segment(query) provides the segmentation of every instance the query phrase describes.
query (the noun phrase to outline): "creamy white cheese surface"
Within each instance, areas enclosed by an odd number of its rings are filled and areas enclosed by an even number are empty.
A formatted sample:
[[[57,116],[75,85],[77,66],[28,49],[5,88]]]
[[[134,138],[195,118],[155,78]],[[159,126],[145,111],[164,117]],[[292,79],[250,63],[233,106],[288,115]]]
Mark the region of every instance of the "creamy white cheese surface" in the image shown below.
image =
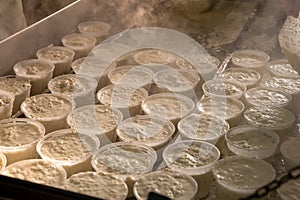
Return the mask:
[[[272,181],[275,177],[275,171],[271,165],[266,162],[262,160],[251,158],[247,158],[236,156],[232,156],[234,157],[229,157],[218,161],[213,170],[213,173],[218,182],[225,186],[233,189],[235,188],[249,190],[257,189]]]
[[[99,21],[85,21],[87,22],[83,22],[78,25],[78,28],[80,32],[91,36],[97,37],[102,36],[108,34],[110,27],[110,25],[106,23]]]
[[[251,86],[257,83],[260,79],[260,75],[257,71],[249,69],[243,68],[228,68],[230,69],[226,69],[221,75],[222,78],[226,80],[231,80],[238,81],[240,82],[246,86]]]
[[[90,46],[94,46],[96,42],[96,39],[92,37],[83,34],[73,33],[72,34],[64,36],[62,39],[63,44],[66,46],[70,46],[75,48],[82,47]]]
[[[99,173],[93,172],[81,172],[73,175],[65,181],[61,187],[64,189],[83,194],[107,200],[122,200],[126,199],[127,194],[128,190],[127,186],[124,181],[117,177],[110,174]]]
[[[206,140],[218,138],[225,134],[229,129],[229,124],[225,120],[213,115],[207,114],[203,113],[205,114],[192,114],[184,118],[179,122],[178,127],[179,131],[184,135],[185,135],[192,139]]]
[[[228,80],[223,80],[217,79],[215,80],[210,80],[206,82],[202,85],[202,88],[206,96],[223,96],[239,98],[245,93],[246,89],[246,87],[241,83],[236,81]]]
[[[267,66],[267,68],[273,75],[283,77],[295,77],[299,76],[298,72],[290,65],[286,59],[279,59],[281,60],[277,60],[270,62]]]
[[[3,77],[1,78],[0,79],[0,89],[5,91],[10,92],[16,95],[27,90],[31,87],[30,80],[21,78],[13,77]]]
[[[134,186],[134,190],[135,196],[138,200],[147,200],[149,192],[155,192],[175,200],[188,200],[193,198],[197,190],[197,184],[193,178],[185,174],[180,173],[171,171],[164,170],[160,171],[153,172],[146,174],[137,180]]]
[[[286,109],[278,107],[277,107],[255,106],[248,109],[244,112],[244,117],[249,124],[261,127],[277,129],[275,128],[286,128],[290,126],[295,120],[295,115]]]
[[[264,87],[266,87],[276,89],[280,89],[290,94],[298,94],[300,91],[300,78],[291,78],[277,77],[273,77],[260,84]]]
[[[163,50],[157,49],[145,49],[147,50],[142,50],[135,53],[134,53],[133,57],[137,63],[142,64],[164,64],[166,65],[171,63],[175,61],[175,55]]]
[[[119,137],[122,141],[133,142],[141,142],[148,145],[154,145],[163,142],[170,139],[175,130],[174,126],[170,121],[152,117],[147,115],[137,115],[133,117],[128,119],[127,119],[120,124],[117,129],[117,133]]]
[[[68,99],[62,96],[50,94],[44,94],[40,95],[36,95],[26,99],[22,104],[21,107],[22,111],[24,112],[27,117],[38,120],[43,120],[51,118],[61,118],[71,112],[73,106],[71,100]]]
[[[260,87],[256,87],[251,89],[250,89],[245,93],[245,97],[248,102],[253,105],[257,106],[261,105],[280,106],[284,106],[288,104],[291,100],[292,97],[291,97],[289,93],[283,92],[285,91],[269,88]]]
[[[144,145],[137,143],[117,142],[119,143],[115,143],[102,147],[93,157],[92,165],[94,169],[98,172],[105,172],[120,175],[128,175],[141,174],[152,171],[153,165],[156,161],[156,154],[154,150]]]
[[[42,76],[54,70],[54,68],[53,64],[40,60],[36,59],[32,59],[30,60],[26,60],[16,64],[14,67],[14,70],[17,75],[26,76],[37,76],[41,75]]]
[[[3,175],[9,176],[15,178],[33,182],[46,185],[52,186],[56,186],[56,187],[62,184],[62,183],[66,178],[66,174],[65,170],[61,167],[56,165],[51,162],[40,159],[34,159],[30,160],[26,160],[14,163],[5,168],[1,173]]]
[[[270,58],[265,52],[257,50],[237,50],[239,51],[235,51],[232,56],[232,62],[237,66],[251,68],[262,67],[269,59]]]
[[[73,51],[65,47],[57,46],[53,46],[51,47],[47,47],[43,49],[40,49],[37,53],[38,58],[41,59],[45,60],[49,60],[53,62],[61,62],[67,59],[68,59],[72,58],[73,60],[74,53]]]

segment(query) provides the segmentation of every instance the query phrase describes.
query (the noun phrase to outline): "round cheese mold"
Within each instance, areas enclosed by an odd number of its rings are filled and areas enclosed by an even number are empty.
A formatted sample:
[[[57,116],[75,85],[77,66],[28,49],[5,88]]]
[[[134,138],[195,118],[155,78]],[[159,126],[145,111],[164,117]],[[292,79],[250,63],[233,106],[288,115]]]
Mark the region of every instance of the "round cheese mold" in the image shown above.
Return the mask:
[[[192,114],[182,119],[178,124],[178,128],[180,135],[183,140],[197,140],[204,141],[208,142],[217,146],[221,152],[223,154],[225,146],[225,140],[224,136],[225,134],[229,129],[229,123],[220,117],[209,114],[204,113],[202,114]]]
[[[162,93],[166,92],[175,93],[181,94],[189,97],[192,99],[199,99],[203,94],[203,93],[200,88],[201,88],[199,84],[200,82],[200,78],[197,73],[189,72],[191,71],[172,69],[165,69],[167,70],[162,70],[153,75],[153,79],[154,83],[156,86],[156,90],[158,93]]]
[[[240,101],[234,98],[224,97],[208,97],[201,99],[197,104],[197,109],[199,113],[207,113],[213,116],[218,116],[221,118],[226,120],[230,125],[230,127],[233,127],[239,125],[242,117],[242,113],[243,113],[245,107],[243,103]]]
[[[74,174],[84,171],[88,171],[92,170],[91,162],[91,158],[94,152],[100,147],[100,142],[94,135],[80,134],[70,129],[60,129],[62,130],[55,131],[43,137],[37,144],[37,151],[41,158],[45,160],[50,161],[57,164],[61,166],[66,170],[68,177]]]
[[[26,99],[21,106],[22,111],[26,117],[40,122],[45,126],[46,133],[67,127],[66,120],[67,115],[72,111],[73,105],[72,101],[68,98],[60,95],[48,94],[39,94],[41,95],[36,95]]]
[[[145,50],[140,50],[134,53],[133,56],[134,59],[138,64],[143,65],[152,64],[156,64],[169,65],[174,63],[175,61],[175,55],[164,50],[158,49],[143,49]]]
[[[234,154],[245,157],[251,157],[261,159],[266,159],[274,155],[277,148],[279,142],[279,138],[277,134],[273,131],[261,128],[250,126],[244,125],[246,126],[239,126],[231,129],[226,133],[225,137],[228,147]]]
[[[65,96],[74,100],[76,107],[80,107],[86,105],[93,104],[94,102],[94,98],[95,92],[97,85],[98,84],[96,80],[90,77],[80,75],[72,74],[68,74],[64,75],[58,76],[54,78],[48,83],[48,87],[52,94],[57,94]]]
[[[297,78],[299,75],[297,71],[289,64],[288,60],[284,59],[278,59],[280,60],[275,60],[271,62],[268,63],[266,67],[267,71],[271,74],[271,76],[283,77],[292,78]]]
[[[128,193],[128,189],[126,183],[121,179],[113,175],[109,174],[100,173],[92,172],[81,172],[73,175],[65,181],[61,187],[63,189],[91,196],[102,199],[111,200],[125,200]]]
[[[175,126],[169,120],[161,119],[147,115],[137,115],[125,120],[119,124],[116,131],[118,136],[121,141],[130,142],[137,142],[142,143],[151,147],[156,150],[158,150],[163,147],[171,140],[173,135],[175,131]]]
[[[248,89],[253,87],[257,85],[261,77],[261,75],[256,71],[251,69],[243,68],[229,68],[225,70],[224,70],[222,74],[221,75],[222,78],[226,80],[232,80],[240,82],[248,88]]]
[[[45,133],[45,129],[43,125],[36,121],[24,118],[10,118],[12,119],[0,120],[0,151],[6,156],[7,160],[7,164],[10,164],[19,161],[27,159],[33,159],[38,157],[36,150],[36,145],[39,139],[43,137]]]
[[[170,121],[175,125],[184,117],[191,113],[194,109],[194,105],[193,101],[189,98],[183,95],[170,93],[159,93],[161,94],[157,94],[149,96],[142,104],[142,108],[144,112],[145,113],[151,116],[166,119]]]
[[[51,63],[55,65],[55,68],[53,74],[54,77],[60,75],[68,73],[71,69],[71,65],[75,55],[75,52],[72,50],[68,48],[60,46],[49,46],[51,47],[46,47],[41,49],[37,51],[36,56],[37,56],[39,60],[43,60]]]
[[[13,109],[13,105],[15,98],[15,97],[12,93],[2,90],[0,90],[0,120],[5,119],[11,118]]]
[[[134,86],[138,88],[141,87],[145,88],[148,91],[150,88],[152,83],[152,79],[153,73],[152,71],[142,66],[128,65],[124,66],[121,66],[116,68],[108,73],[108,77],[111,83],[115,85],[119,84],[120,85],[125,85]]]
[[[77,25],[79,32],[81,32],[81,33],[89,36],[94,37],[97,39],[97,44],[98,44],[105,39],[108,35],[111,27],[110,24],[99,21],[86,21]]]
[[[110,81],[108,77],[108,73],[112,70],[114,70],[116,66],[116,63],[114,62],[112,63],[104,69],[96,67],[93,59],[90,59],[86,57],[82,57],[82,58],[77,59],[72,63],[71,67],[75,74],[84,76],[91,77],[98,81],[97,90],[98,91],[99,90],[108,84]]]
[[[232,156],[223,159],[217,162],[212,171],[215,179],[216,179],[216,191],[217,197],[227,200],[236,200],[247,197],[248,195],[253,194],[256,190],[274,180],[275,178],[275,171],[272,166],[263,160],[253,158],[249,158],[237,156]]]
[[[52,63],[36,59],[32,59],[28,60],[25,60],[18,63],[13,67],[15,74],[19,77],[25,78],[30,80],[32,85],[31,90],[31,96],[42,93],[47,89],[47,85],[50,80],[51,80],[53,76],[53,72],[55,68],[54,64]]]
[[[119,123],[122,121],[123,117],[122,113],[117,109],[112,108],[108,106],[102,105],[89,105],[83,106],[78,108],[74,110],[68,115],[67,120],[68,125],[78,133],[82,133],[96,135],[100,141],[102,146],[112,142],[116,142],[117,138],[116,129]]]
[[[152,171],[154,165],[157,159],[157,154],[152,148],[147,146],[140,143],[130,142],[117,142],[105,146],[101,148],[93,155],[92,164],[93,168],[98,172],[108,173],[116,175],[121,178],[125,181],[128,187],[128,198],[133,196],[133,189],[134,179],[141,175]]]
[[[92,50],[94,48],[97,41],[97,39],[93,37],[83,34],[77,33],[73,33],[63,37],[61,40],[63,45],[68,48],[73,50],[75,53],[75,59],[87,56]]]
[[[242,97],[246,91],[246,86],[241,83],[237,81],[220,79],[214,79],[212,80],[206,81],[202,86],[202,90],[203,90],[205,95],[207,96],[216,97],[220,96],[233,97],[238,99]]]
[[[201,141],[189,140],[185,140],[187,141],[182,141],[174,143],[168,146],[163,152],[163,158],[167,166],[172,170],[177,171],[193,176],[197,182],[198,186],[198,192],[197,190],[196,200],[207,196],[210,191],[211,185],[213,181],[213,177],[211,175],[211,170],[216,162],[220,157],[220,151],[213,145],[209,143]]]
[[[6,167],[7,163],[7,161],[5,155],[2,153],[0,153],[0,174],[2,170]]]
[[[284,142],[280,147],[280,151],[283,156],[287,170],[289,170],[299,165],[300,165],[300,157],[298,153],[298,148],[300,144],[300,137],[294,137],[296,138],[292,138]]]
[[[279,107],[259,106],[255,106],[245,110],[244,114],[244,118],[247,124],[252,125],[258,127],[264,128],[275,131],[278,135],[280,139],[279,147],[287,138],[288,138],[291,133],[291,127],[295,120],[295,115],[286,109],[284,108]]]
[[[13,115],[17,113],[20,109],[20,106],[25,99],[30,96],[30,92],[31,88],[30,80],[14,76],[10,75],[8,76],[0,77],[0,90],[4,90],[4,91],[12,93],[14,95],[13,108],[12,113]]]
[[[65,170],[61,167],[49,161],[47,161],[40,159],[28,159],[30,160],[25,160],[14,163],[6,167],[1,173],[3,175],[19,179],[36,183],[49,186],[56,187],[60,186],[66,179],[66,174]]]
[[[146,174],[141,177],[135,182],[133,191],[135,196],[138,200],[147,200],[150,192],[155,192],[171,199],[178,200],[193,200],[196,195],[198,189],[197,182],[190,176],[182,173],[171,171],[164,170],[162,171],[157,171]]]
[[[125,119],[131,116],[134,116],[138,114],[141,114],[142,111],[141,106],[142,102],[148,97],[148,92],[143,88],[137,88],[132,86],[110,85],[105,87],[98,91],[97,96],[97,98],[101,104],[109,106],[115,108],[119,109],[122,113],[124,118]]]
[[[247,107],[263,105],[279,107],[285,107],[291,102],[292,98],[290,94],[285,92],[281,90],[263,87],[259,86],[259,87],[252,88],[246,91],[245,96],[245,104]]]
[[[232,55],[232,62],[235,66],[253,69],[257,71],[262,75],[263,73],[265,64],[269,61],[270,58],[268,54],[262,51],[258,50],[244,49],[246,50],[241,50],[235,51]]]
[[[289,181],[281,185],[277,190],[277,194],[279,195],[279,199],[282,200],[297,200],[299,199],[300,191],[300,179],[298,178],[294,180],[289,180]]]

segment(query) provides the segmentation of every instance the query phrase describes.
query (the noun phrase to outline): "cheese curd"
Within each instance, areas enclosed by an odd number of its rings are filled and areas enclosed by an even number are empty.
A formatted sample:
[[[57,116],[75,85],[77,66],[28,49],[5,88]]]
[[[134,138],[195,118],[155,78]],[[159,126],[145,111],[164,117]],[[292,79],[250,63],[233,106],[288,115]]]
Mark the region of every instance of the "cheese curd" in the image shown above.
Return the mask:
[[[130,86],[112,85],[110,85],[105,87],[98,91],[97,95],[97,99],[99,100],[101,104],[113,107],[119,109],[122,113],[125,119],[126,118],[136,115],[141,113],[141,104],[148,96],[148,92],[143,88],[138,88]]]
[[[266,68],[271,74],[273,76],[292,78],[294,77],[294,78],[299,76],[298,72],[292,67],[286,59],[281,59],[279,60],[275,60],[271,62],[270,61],[266,67]]]
[[[245,99],[247,106],[251,107],[252,106],[267,105],[269,106],[284,107],[286,106],[291,102],[292,98],[290,94],[285,92],[284,91],[270,88],[260,87],[256,87],[248,90],[245,94]]]
[[[246,91],[246,86],[239,82],[230,80],[214,79],[215,80],[210,80],[205,82],[202,86],[204,93],[207,96],[215,97],[216,96],[222,96],[238,98],[238,99],[241,98]]]
[[[30,91],[31,87],[30,80],[14,76],[3,76],[5,77],[0,77],[0,89],[13,94],[14,96],[13,107],[12,114],[16,114],[20,109],[20,106],[23,101],[28,97],[30,96]]]
[[[61,75],[67,73],[71,70],[71,64],[74,58],[75,54],[76,53],[72,50],[65,47],[59,46],[49,46],[51,47],[46,47],[39,50],[38,50],[36,54],[39,60],[43,60],[51,63],[55,65],[55,70],[54,68],[53,76],[56,76]]]
[[[240,156],[249,157],[254,157],[260,159],[264,159],[274,155],[276,149],[279,142],[279,138],[276,133],[270,130],[255,127],[251,126],[240,126],[233,128],[228,131],[225,136],[227,144],[230,150],[235,154]]]
[[[18,63],[13,67],[14,71],[18,78],[19,77],[26,78],[30,80],[32,85],[31,90],[31,95],[34,95],[39,94],[43,92],[47,89],[47,84],[51,79],[53,75],[53,72],[55,68],[54,64],[44,61],[36,59],[32,59],[28,60],[25,60]]]
[[[116,131],[118,136],[121,141],[132,142],[139,142],[147,145],[151,147],[156,150],[157,150],[164,146],[172,137],[175,131],[175,127],[170,121],[153,117],[146,115],[137,115],[133,117],[125,120],[119,124]]]
[[[88,55],[92,50],[94,48],[97,41],[97,39],[93,37],[84,34],[78,33],[73,33],[63,37],[61,40],[63,45],[68,48],[74,50],[75,54],[75,59],[83,57]]]
[[[21,160],[37,158],[36,145],[39,139],[43,137],[45,133],[45,127],[40,123],[29,119],[23,118],[10,118],[12,119],[0,120],[0,152],[4,153],[7,159],[7,163],[10,164]]]
[[[92,172],[80,172],[82,173],[75,174],[65,181],[61,187],[63,189],[91,196],[102,199],[109,200],[125,200],[128,192],[127,186],[123,180],[113,175],[109,174],[100,173]]]
[[[45,136],[38,142],[37,147],[38,154],[45,160],[51,161],[63,167],[66,171],[69,176],[76,173],[83,171],[88,171],[92,169],[90,162],[93,152],[99,148],[100,144],[99,140],[93,136],[84,134],[79,134],[74,131],[70,129],[60,129],[62,130],[55,131]]]
[[[40,122],[44,125],[46,129],[46,133],[56,130],[61,129],[66,127],[66,123],[65,121],[67,116],[72,110],[73,106],[71,100],[65,97],[59,95],[49,94],[42,94],[40,95],[36,95],[26,99],[21,105],[21,109],[25,116],[29,118]]]
[[[194,104],[192,100],[189,98],[185,96],[179,94],[165,93],[159,93],[161,94],[157,94],[149,96],[142,104],[142,108],[145,113],[151,116],[152,116],[169,120],[175,124],[176,125],[180,120],[182,118],[186,116],[190,113],[191,113],[194,108]]]
[[[107,106],[103,105],[89,105],[87,106],[83,106],[78,108],[74,110],[68,115],[67,120],[68,125],[73,129],[74,129],[79,133],[83,133],[95,135],[98,137],[102,145],[106,144],[105,140],[110,139],[106,142],[115,142],[117,139],[116,128],[123,118],[122,114],[119,110],[111,108]]]
[[[252,194],[259,188],[265,185],[275,179],[275,171],[272,166],[265,161],[253,158],[248,158],[236,156],[232,156],[223,159],[217,162],[213,169],[213,174],[217,182],[216,187],[216,193],[218,197],[227,200],[235,200],[246,197],[251,194]]]
[[[147,200],[150,192],[155,192],[162,195],[170,198],[176,200],[189,200],[193,199],[197,191],[197,183],[191,176],[181,173],[168,170],[164,170],[162,171],[157,171],[146,174],[139,178],[134,185],[134,191],[135,197],[139,200]]]
[[[256,85],[259,81],[261,77],[259,73],[257,71],[249,69],[243,68],[230,68],[225,70],[224,70],[222,74],[221,75],[222,78],[226,80],[232,80],[240,82],[248,88],[250,88]]]
[[[0,172],[6,167],[7,161],[5,155],[2,153],[0,153]]]
[[[240,123],[240,120],[242,116],[242,112],[244,111],[244,104],[240,101],[234,98],[224,97],[207,97],[200,100],[197,105],[197,110],[198,108],[199,113],[205,113],[209,114],[213,116],[219,116],[219,117],[228,121],[231,127],[236,126]]]
[[[62,184],[62,183],[66,178],[66,174],[65,170],[61,167],[51,162],[40,159],[29,159],[31,160],[26,160],[17,162],[6,167],[1,173],[3,175],[32,182],[44,185],[52,186],[53,187],[57,187]]]
[[[167,69],[158,72],[153,76],[153,80],[156,85],[157,89],[156,90],[161,93],[166,92],[171,92],[182,94],[187,96],[191,98],[195,98],[196,99],[201,96],[200,91],[198,91],[198,87],[197,87],[200,80],[200,78],[196,73],[188,72],[190,71],[171,69]]]
[[[273,77],[261,83],[261,86],[274,89],[279,89],[284,91],[292,95],[300,93],[300,79],[299,77],[295,78],[274,77]]]
[[[79,24],[77,25],[78,29],[82,34],[89,35],[89,36],[97,38],[97,43],[99,43],[106,38],[109,33],[110,28],[111,28],[110,24],[98,21],[86,21]]]
[[[145,49],[135,52],[133,55],[134,60],[139,64],[143,65],[144,64],[157,64],[168,65],[174,62],[175,60],[175,55],[164,50],[158,49]]]
[[[300,157],[298,152],[298,148],[300,144],[300,137],[294,137],[296,138],[292,138],[284,142],[280,147],[280,151],[283,156],[287,170],[289,170],[299,165],[300,163]]]

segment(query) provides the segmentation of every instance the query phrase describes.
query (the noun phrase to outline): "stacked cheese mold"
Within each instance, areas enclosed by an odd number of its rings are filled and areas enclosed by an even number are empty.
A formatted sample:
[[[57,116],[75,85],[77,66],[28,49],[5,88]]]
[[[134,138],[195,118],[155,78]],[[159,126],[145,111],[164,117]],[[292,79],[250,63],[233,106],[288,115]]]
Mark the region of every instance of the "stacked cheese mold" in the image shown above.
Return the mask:
[[[293,102],[297,102],[300,87],[298,75],[284,59],[268,63],[269,57],[266,53],[255,50],[243,50],[234,52],[230,68],[215,77],[220,61],[211,55],[195,55],[198,66],[194,66],[186,59],[166,50],[149,48],[137,50],[123,55],[108,65],[99,77],[99,69],[88,55],[96,43],[100,42],[109,33],[110,25],[100,22],[90,21],[79,24],[79,33],[71,33],[61,39],[64,46],[45,47],[37,52],[37,59],[17,63],[14,69],[17,76],[12,78],[2,77],[0,81],[1,90],[12,93],[12,109],[4,118],[8,118],[21,109],[27,119],[19,118],[13,119],[11,124],[25,123],[39,124],[41,132],[24,130],[34,134],[32,141],[28,141],[29,145],[20,143],[13,139],[13,151],[8,152],[7,148],[0,146],[0,170],[6,175],[105,199],[124,199],[128,198],[145,199],[150,192],[156,192],[174,199],[198,199],[216,195],[221,199],[229,200],[247,196],[257,189],[275,178],[273,155],[283,153],[287,164],[293,166],[296,162],[286,152],[286,147],[279,148],[288,138],[297,113],[293,108]],[[21,137],[20,131],[15,127],[0,132],[0,140],[14,133]],[[20,152],[14,145],[22,147],[27,145],[31,149]],[[27,156],[14,156],[18,160],[12,160],[12,153]],[[44,92],[46,84],[50,91]],[[3,120],[0,125],[9,123]]]

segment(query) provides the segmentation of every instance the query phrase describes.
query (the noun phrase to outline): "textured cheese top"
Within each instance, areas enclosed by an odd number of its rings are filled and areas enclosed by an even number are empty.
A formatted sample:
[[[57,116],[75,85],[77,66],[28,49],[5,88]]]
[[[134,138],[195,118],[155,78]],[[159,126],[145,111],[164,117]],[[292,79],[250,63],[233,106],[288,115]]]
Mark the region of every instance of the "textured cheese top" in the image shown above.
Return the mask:
[[[35,159],[31,160],[26,160],[17,162],[12,164],[5,168],[5,170],[0,174],[12,177],[41,184],[52,186],[58,186],[62,184],[62,183],[66,178],[66,173],[64,169],[63,168],[52,163],[51,162],[40,159]]]
[[[206,96],[223,96],[239,98],[245,93],[246,89],[246,87],[241,83],[236,81],[228,80],[222,80],[218,79],[216,80],[210,80],[206,82],[202,85],[202,88]]]
[[[170,120],[178,119],[183,117],[190,113],[194,107],[193,101],[189,98],[182,95],[169,93],[159,93],[161,94],[157,94],[150,96],[143,102],[142,107],[144,112],[149,115]]]
[[[264,161],[259,159],[246,158],[242,157],[234,156],[233,157],[229,157],[221,160],[216,164],[214,170],[213,168],[213,173],[218,182],[222,183],[228,187],[244,189],[255,190],[259,188],[272,181],[275,177],[275,171],[271,165]]]
[[[65,47],[57,46],[51,46],[53,47],[48,47],[38,50],[37,55],[38,58],[44,60],[48,60],[52,62],[62,62],[69,59],[73,59],[74,55],[75,55],[74,51]]]
[[[26,60],[16,64],[14,67],[14,70],[17,75],[24,76],[35,76],[46,75],[52,71],[54,70],[54,66],[52,63],[48,63],[48,62],[36,59],[32,59],[30,60]]]
[[[195,86],[200,80],[199,76],[195,73],[190,72],[181,70],[170,69],[166,69],[158,72],[154,75],[153,79],[155,84],[156,84],[160,87],[168,89],[170,91],[179,92],[181,91],[192,90]]]
[[[143,88],[137,88],[129,86],[114,85],[110,85],[101,89],[97,94],[97,98],[102,104],[114,107],[121,108],[130,106],[134,106],[138,105],[147,98],[148,94],[148,92]]]
[[[230,69],[226,69],[221,75],[222,78],[227,80],[231,80],[238,81],[245,85],[246,86],[250,86],[255,84],[259,81],[260,77],[260,75],[257,71],[249,69],[243,68],[228,68]]]
[[[24,119],[18,118],[16,119],[12,119],[2,120],[0,123],[0,146],[3,147],[16,147],[34,143],[42,137],[44,136],[45,132],[43,125],[37,122],[28,119]]]
[[[86,106],[80,107],[70,113],[67,119],[67,121],[70,127],[75,128],[78,132],[89,133],[99,133],[99,131],[104,133],[112,130],[116,128],[119,123],[121,122],[123,117],[121,112],[119,110],[113,109],[107,106],[103,105],[90,105]]]
[[[175,55],[163,50],[157,49],[147,49],[145,50],[141,50],[135,53],[134,54],[133,56],[136,62],[140,64],[164,64],[166,65],[175,61]]]
[[[105,35],[109,32],[110,26],[109,24],[103,22],[97,21],[85,21],[87,22],[83,22],[78,25],[78,28],[81,33],[83,33],[96,37],[100,36]]]
[[[99,173],[93,172],[81,172],[73,175],[63,183],[62,188],[68,190],[79,193],[107,200],[123,200],[126,198],[128,190],[126,185],[124,181],[117,177],[110,174]]]
[[[58,130],[47,135],[39,141],[38,146],[37,144],[38,151],[42,158],[50,159],[55,161],[76,162],[84,160],[91,156],[93,151],[95,151],[99,146],[98,139],[87,135],[79,134],[74,132],[69,129]]]
[[[121,141],[134,142],[141,142],[143,143],[151,146],[155,144],[163,142],[170,139],[175,130],[174,126],[170,121],[157,118],[154,118],[147,115],[136,115],[136,116],[125,120],[118,126],[117,131],[118,136],[123,140]]]
[[[67,35],[62,38],[62,42],[64,46],[72,47],[74,48],[78,48],[82,47],[84,48],[92,46],[94,46],[97,40],[94,38],[83,34],[73,33],[68,35]]]
[[[26,99],[21,105],[21,109],[27,117],[37,120],[46,120],[54,118],[60,118],[64,117],[69,114],[72,110],[72,102],[68,99],[64,97],[56,95],[50,94],[44,94],[40,95],[36,95]]]
[[[286,59],[279,59],[281,60],[276,60],[271,62],[267,65],[267,69],[274,75],[284,77],[295,77],[299,76],[298,72],[290,65]]]
[[[197,185],[194,179],[188,175],[170,171],[163,170],[165,171],[158,171],[149,173],[143,176],[137,180],[134,186],[134,192],[137,199],[142,200],[147,200],[149,192],[155,192],[175,200],[187,200],[193,198],[197,190]]]
[[[226,141],[232,145],[233,145],[242,149],[258,151],[261,150],[267,150],[273,147],[274,147],[274,145],[278,144],[279,140],[276,134],[276,133],[266,130],[250,126],[241,126],[229,130],[229,131],[226,135]]]
[[[273,77],[261,83],[262,86],[275,89],[280,89],[290,94],[296,94],[300,92],[300,78],[289,78],[277,77]]]
[[[192,139],[206,140],[207,139],[214,139],[218,138],[223,135],[227,132],[229,128],[229,124],[225,120],[215,116],[202,113],[204,114],[192,114],[186,117],[179,122],[178,127],[179,130],[182,134],[187,136]]]
[[[102,147],[93,157],[92,163],[94,168],[97,172],[104,172],[111,173],[119,175],[126,175],[141,174],[152,171],[153,165],[156,161],[156,154],[154,150],[149,147],[136,143],[117,142],[119,143],[115,143]]]
[[[300,160],[300,156],[298,151],[300,143],[300,137],[296,137],[294,138],[293,138],[284,142],[281,146],[280,149],[281,153],[286,157],[292,160],[294,160],[298,162]]]
[[[250,68],[261,67],[269,60],[269,57],[265,52],[256,50],[237,50],[239,51],[235,51],[232,55],[232,62],[237,66]]]
[[[10,92],[16,95],[25,91],[29,90],[31,87],[30,80],[21,78],[11,77],[4,77],[0,78],[0,89],[5,91]]]
[[[95,79],[84,76],[82,76],[71,74],[66,74],[68,75],[64,75],[53,78],[48,84],[48,87],[52,93],[58,93],[70,97],[74,96],[78,96],[94,89],[95,89],[98,83]]]
[[[289,127],[295,120],[295,115],[286,109],[278,107],[255,106],[244,111],[244,117],[249,124],[256,126],[274,129],[277,129]]]
[[[237,116],[244,110],[244,106],[242,102],[236,99],[232,98],[225,98],[219,97],[221,98],[213,97],[207,97],[201,100],[200,100],[197,106],[200,113],[207,113],[214,116],[218,116],[222,118],[229,119]]]
[[[283,91],[270,88],[259,87],[255,87],[255,88],[250,89],[245,93],[245,97],[249,103],[250,103],[256,106],[261,105],[280,106],[284,106],[288,104],[291,100],[292,96],[291,98],[290,94]]]

